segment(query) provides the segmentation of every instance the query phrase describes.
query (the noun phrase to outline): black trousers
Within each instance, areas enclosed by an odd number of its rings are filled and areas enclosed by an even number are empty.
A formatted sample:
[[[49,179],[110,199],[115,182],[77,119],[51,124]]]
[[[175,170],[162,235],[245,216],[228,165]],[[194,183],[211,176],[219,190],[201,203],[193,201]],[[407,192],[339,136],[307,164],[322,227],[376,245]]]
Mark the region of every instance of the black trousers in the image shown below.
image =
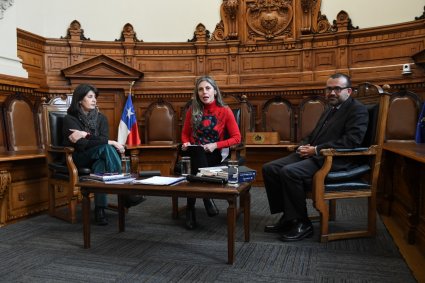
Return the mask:
[[[182,156],[190,156],[191,160],[191,174],[196,175],[199,168],[206,167],[219,166],[221,162],[221,152],[217,149],[212,152],[205,152],[202,147],[189,147],[187,150],[182,152]],[[196,198],[187,198],[187,206],[193,207],[196,202]]]
[[[263,165],[262,170],[264,182],[269,204],[270,210],[272,214],[284,212],[284,220],[289,220],[298,219],[304,221],[308,221],[308,217],[306,203],[306,189],[311,188],[311,183],[313,175],[320,169],[320,165],[312,158],[302,158],[296,153],[291,153],[290,155],[270,162]]]

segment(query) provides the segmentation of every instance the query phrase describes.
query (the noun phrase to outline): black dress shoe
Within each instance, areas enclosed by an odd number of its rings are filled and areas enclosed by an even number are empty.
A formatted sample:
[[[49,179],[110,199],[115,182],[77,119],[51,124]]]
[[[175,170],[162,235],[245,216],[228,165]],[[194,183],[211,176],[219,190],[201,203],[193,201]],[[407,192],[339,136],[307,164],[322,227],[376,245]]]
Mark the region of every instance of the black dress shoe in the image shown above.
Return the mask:
[[[203,199],[204,205],[208,216],[211,217],[215,216],[219,214],[219,211],[217,207],[212,199]]]
[[[271,233],[283,233],[287,232],[293,228],[293,226],[297,224],[298,222],[296,219],[287,221],[285,221],[281,218],[278,222],[272,225],[269,225],[265,226],[264,231],[264,232]]]
[[[299,222],[299,223],[292,228],[292,229],[287,232],[282,234],[281,236],[281,240],[286,242],[287,241],[299,241],[305,238],[310,238],[313,234],[313,227],[311,223],[309,222]]]
[[[135,206],[146,200],[146,198],[142,195],[126,195],[124,198],[124,206],[127,208],[131,208],[129,207]]]
[[[196,228],[197,225],[196,220],[196,214],[195,207],[193,207],[187,206],[186,211],[186,215],[185,226],[188,230],[192,230]]]
[[[102,207],[95,207],[95,212],[94,210],[95,216],[95,224],[101,226],[107,225],[108,224],[108,220],[106,216],[105,209]]]

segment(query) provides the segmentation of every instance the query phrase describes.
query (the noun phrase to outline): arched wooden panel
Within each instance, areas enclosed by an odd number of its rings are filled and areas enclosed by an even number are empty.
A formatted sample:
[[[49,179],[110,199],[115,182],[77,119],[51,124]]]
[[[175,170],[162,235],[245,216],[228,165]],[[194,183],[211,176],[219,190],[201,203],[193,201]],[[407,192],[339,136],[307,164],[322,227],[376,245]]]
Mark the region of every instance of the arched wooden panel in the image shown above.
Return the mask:
[[[267,101],[263,108],[263,127],[264,131],[272,132],[278,132],[280,137],[280,142],[293,142],[294,140],[293,135],[294,131],[293,124],[293,111],[290,102],[279,97]]]
[[[41,149],[37,135],[37,131],[35,121],[35,115],[32,103],[27,97],[18,93],[9,97],[5,104],[5,112],[6,116],[5,123],[6,130],[8,134],[7,136],[8,150],[13,151],[38,150]]]
[[[320,117],[326,107],[326,103],[324,99],[319,97],[310,97],[302,101],[299,108],[299,118],[297,134],[297,141],[301,140],[311,133]]]
[[[416,126],[419,114],[420,108],[420,103],[419,99],[417,95],[411,92],[405,91],[392,94],[391,97],[388,114],[388,119],[386,129],[386,140],[414,140],[416,132]]]
[[[172,106],[168,102],[162,101],[157,101],[150,104],[145,114],[145,121],[146,125],[145,130],[145,142],[148,144],[172,144],[176,143],[175,122],[175,112]]]

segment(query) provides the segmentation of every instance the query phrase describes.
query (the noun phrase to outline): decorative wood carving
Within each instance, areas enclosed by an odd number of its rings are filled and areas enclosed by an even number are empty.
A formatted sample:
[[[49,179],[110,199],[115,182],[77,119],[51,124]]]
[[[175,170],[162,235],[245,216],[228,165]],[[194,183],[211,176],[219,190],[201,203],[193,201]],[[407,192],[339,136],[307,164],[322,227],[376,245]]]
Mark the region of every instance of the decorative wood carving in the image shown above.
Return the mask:
[[[99,87],[106,84],[115,86],[124,89],[128,88],[128,83],[132,81],[139,81],[143,76],[142,72],[133,68],[106,55],[99,55],[85,61],[63,69],[62,72],[65,78],[69,79],[74,87],[80,83],[84,82],[87,83],[91,83]]]
[[[202,23],[199,23],[196,28],[194,34],[193,38],[188,40],[188,42],[206,42],[210,37],[210,33]]]
[[[211,37],[211,40],[214,41],[220,41],[225,39],[224,26],[224,25],[223,21],[219,21],[221,22],[217,24],[213,33]]]
[[[247,23],[249,27],[249,33],[258,38],[264,38],[267,40],[271,40],[280,37],[287,37],[291,38],[294,37],[294,31],[292,26],[290,25],[293,20],[294,12],[291,0],[274,0],[252,1],[247,0],[248,7],[247,12]]]
[[[415,20],[418,20],[425,19],[425,7],[424,5],[424,10],[422,15],[418,17],[415,17]]]
[[[301,0],[302,18],[301,34],[309,34],[313,32],[315,27],[314,24],[317,23],[317,15],[318,15],[317,11],[320,11],[321,0]]]
[[[330,32],[334,31],[332,26],[325,15],[323,15],[319,12],[315,29],[314,29],[316,33],[323,33]]]
[[[13,5],[14,0],[0,0],[0,19],[3,19],[4,11],[6,11],[9,7]]]
[[[75,20],[71,22],[69,27],[67,30],[67,34],[65,37],[61,37],[65,39],[76,40],[90,40],[90,38],[86,38],[84,34],[84,30],[82,29],[81,28],[81,24],[76,20]]]
[[[333,21],[333,25],[332,30],[335,31],[340,31],[340,32],[349,30],[358,29],[360,28],[358,26],[354,27],[350,18],[348,15],[348,13],[342,10],[337,15],[337,19]]]
[[[125,51],[125,62],[128,64],[132,64],[133,62],[134,53],[134,49],[136,45],[135,42],[143,42],[143,40],[138,40],[135,32],[133,27],[130,23],[126,23],[128,24],[125,24],[121,33],[121,35],[120,39],[114,41],[121,41],[123,47]]]
[[[133,26],[129,23],[128,23],[126,24],[125,24],[121,33],[121,37],[120,38],[115,40],[116,41],[120,41],[128,43],[131,42],[131,43],[136,42],[143,42],[143,40],[138,40],[136,33],[134,30]]]
[[[224,22],[224,26],[227,31],[225,38],[225,39],[230,40],[238,39],[238,21],[237,17],[238,9],[240,4],[240,0],[223,0],[223,4],[221,6],[221,17]]]

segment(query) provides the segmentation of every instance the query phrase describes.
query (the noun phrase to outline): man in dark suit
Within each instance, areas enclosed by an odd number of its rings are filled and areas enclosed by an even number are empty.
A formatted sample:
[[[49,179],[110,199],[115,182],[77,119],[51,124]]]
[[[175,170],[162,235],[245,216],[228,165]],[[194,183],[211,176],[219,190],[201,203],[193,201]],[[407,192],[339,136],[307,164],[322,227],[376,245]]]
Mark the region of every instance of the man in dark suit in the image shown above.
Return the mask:
[[[265,226],[265,232],[280,233],[282,241],[297,241],[313,235],[313,227],[308,217],[306,205],[306,195],[305,190],[310,190],[312,177],[322,166],[324,159],[319,153],[321,149],[332,148],[353,148],[361,145],[368,126],[368,112],[365,106],[350,96],[352,92],[350,77],[344,74],[338,73],[329,77],[326,84],[325,95],[330,107],[323,113],[311,134],[305,138],[295,152],[285,157],[270,162],[263,165],[262,171],[271,213],[283,213],[277,224]],[[345,159],[335,159],[331,170],[344,170],[354,165]]]

